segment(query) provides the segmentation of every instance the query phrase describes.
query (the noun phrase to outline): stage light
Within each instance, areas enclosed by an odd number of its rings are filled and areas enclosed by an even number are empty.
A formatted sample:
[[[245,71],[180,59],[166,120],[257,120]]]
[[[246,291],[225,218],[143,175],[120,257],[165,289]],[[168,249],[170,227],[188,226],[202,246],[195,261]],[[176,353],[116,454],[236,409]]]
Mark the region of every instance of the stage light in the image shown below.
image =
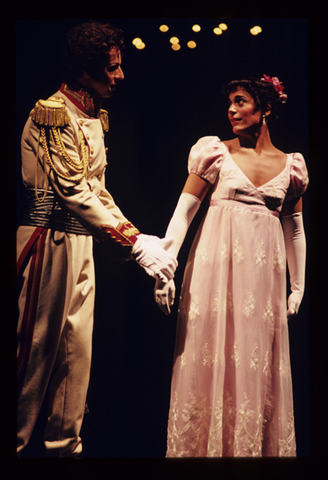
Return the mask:
[[[227,30],[228,28],[226,24],[224,23],[220,23],[219,26],[219,28],[223,31]]]
[[[175,43],[171,45],[171,48],[175,51],[176,51],[180,50],[181,47],[179,43]]]
[[[250,33],[253,35],[257,35],[262,32],[262,28],[259,26],[254,26],[254,27],[250,29]]]
[[[143,43],[141,39],[141,38],[136,37],[136,38],[133,39],[132,44],[136,46],[139,44]]]
[[[171,44],[177,44],[179,43],[179,39],[176,37],[171,37],[170,40]]]
[[[224,32],[220,29],[222,28],[217,27],[213,29],[213,31],[216,35],[220,35]]]
[[[137,37],[133,39],[132,43],[137,49],[141,49],[140,50],[145,48],[145,43],[139,38]]]
[[[162,24],[159,28],[161,32],[166,32],[170,29],[169,28],[168,26],[163,24],[163,26]]]
[[[139,43],[136,45],[135,45],[137,49],[141,49],[140,50],[145,48],[145,43],[141,42]]]
[[[192,29],[194,32],[198,32],[202,29],[201,28],[198,24],[194,24],[196,25],[193,25]]]
[[[187,44],[187,46],[191,49],[195,48],[197,45],[195,41],[189,41]]]

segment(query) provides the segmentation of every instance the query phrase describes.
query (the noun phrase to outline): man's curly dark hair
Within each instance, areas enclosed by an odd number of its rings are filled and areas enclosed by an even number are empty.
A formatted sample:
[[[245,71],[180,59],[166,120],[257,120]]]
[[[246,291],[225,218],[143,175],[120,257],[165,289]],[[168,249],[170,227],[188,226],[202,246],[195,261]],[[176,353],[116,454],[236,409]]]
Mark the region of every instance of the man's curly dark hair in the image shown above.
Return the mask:
[[[77,26],[69,31],[63,50],[63,73],[64,81],[68,83],[74,83],[86,72],[95,80],[101,80],[104,74],[104,69],[108,63],[109,59],[109,52],[112,47],[118,47],[123,55],[124,50],[123,31],[108,24],[97,22],[88,22]]]

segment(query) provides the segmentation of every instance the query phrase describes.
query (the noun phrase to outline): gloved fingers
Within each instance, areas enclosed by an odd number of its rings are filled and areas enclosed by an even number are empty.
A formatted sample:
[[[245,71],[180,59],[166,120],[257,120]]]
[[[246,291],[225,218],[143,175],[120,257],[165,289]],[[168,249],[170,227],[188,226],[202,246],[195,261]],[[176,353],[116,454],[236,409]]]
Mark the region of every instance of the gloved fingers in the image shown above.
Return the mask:
[[[157,242],[161,239],[158,236],[145,234],[141,234],[138,236],[138,240],[141,242]]]
[[[138,240],[134,247],[133,257],[141,267],[145,269],[147,273],[152,276],[156,276],[166,282],[174,277],[174,274],[178,264],[176,258],[169,252],[165,250],[161,244],[159,244],[160,240],[154,242],[150,241],[146,243],[142,242]]]
[[[154,265],[153,273],[153,277],[158,279],[164,283],[162,284],[167,284],[174,276],[174,272],[171,268],[171,270],[165,269],[158,269],[158,267]]]
[[[175,288],[172,292],[171,290],[171,293],[169,297],[170,306],[173,306],[174,305],[175,297]]]
[[[298,297],[298,294],[296,293],[291,293],[289,297],[288,298],[288,304],[287,317],[288,319],[296,315],[297,315],[298,311],[301,301]]]
[[[287,312],[287,318],[288,320],[296,315],[296,312],[292,309],[288,309]]]
[[[178,263],[176,259],[172,256],[172,258],[168,258],[168,263],[162,263],[161,261],[157,261],[153,266],[153,269],[155,273],[159,278],[163,280],[163,276],[165,277],[164,282],[165,283],[174,278],[175,273]]]
[[[155,292],[157,292],[163,296],[166,295],[169,299],[169,300],[173,299],[174,301],[175,294],[175,290],[176,290],[174,281],[172,278],[170,281],[164,284],[160,281],[156,281],[155,286]]]
[[[155,279],[160,281],[164,284],[166,284],[174,277],[174,273],[171,271],[164,271],[160,270],[156,264],[148,266],[143,265],[142,262],[138,262],[140,266],[144,269],[147,274]]]
[[[147,261],[141,258],[138,259],[136,258],[137,263],[145,270],[147,274],[156,279],[158,278],[160,280],[164,283],[167,283],[171,279],[173,279],[176,267],[164,264],[160,266],[155,262]]]
[[[174,237],[172,236],[168,236],[170,237],[165,237],[161,239],[160,238],[159,244],[166,250],[171,246],[174,240]]]
[[[165,314],[165,315],[169,315],[171,312],[169,303],[168,298],[168,296],[165,292],[164,295],[161,291],[157,291],[155,295],[155,300],[158,306]]]
[[[161,281],[157,280],[155,285],[154,294],[155,300],[160,309],[167,315],[171,312],[170,306],[173,306],[175,297],[175,285],[173,280],[170,280],[168,283],[164,284]]]
[[[178,265],[178,262],[176,258],[173,254],[164,249],[168,246],[163,243],[162,245],[158,245],[159,249],[157,253],[154,249],[153,253],[154,257],[152,258],[156,259],[157,263],[163,267],[161,268],[166,268],[175,272],[176,269]],[[159,241],[162,242],[162,240],[166,240],[167,239],[163,239]]]
[[[168,266],[168,265],[166,266],[161,268],[156,274],[163,280],[163,275],[165,278],[164,283],[166,283],[169,281],[174,278],[175,270],[174,266]]]

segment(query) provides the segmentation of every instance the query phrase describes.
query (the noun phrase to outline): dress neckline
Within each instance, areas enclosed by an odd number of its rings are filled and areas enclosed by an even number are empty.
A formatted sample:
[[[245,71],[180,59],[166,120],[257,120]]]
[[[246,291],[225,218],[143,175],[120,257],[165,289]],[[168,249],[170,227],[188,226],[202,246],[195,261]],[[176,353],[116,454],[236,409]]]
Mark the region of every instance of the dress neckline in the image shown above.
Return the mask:
[[[258,190],[262,189],[262,188],[278,178],[278,177],[284,173],[287,167],[290,154],[285,154],[286,157],[285,164],[284,168],[276,175],[268,181],[257,187],[256,187],[246,174],[244,172],[235,161],[232,156],[228,148],[224,143],[225,142],[221,142],[224,146],[228,155],[235,166],[242,174],[255,189]]]

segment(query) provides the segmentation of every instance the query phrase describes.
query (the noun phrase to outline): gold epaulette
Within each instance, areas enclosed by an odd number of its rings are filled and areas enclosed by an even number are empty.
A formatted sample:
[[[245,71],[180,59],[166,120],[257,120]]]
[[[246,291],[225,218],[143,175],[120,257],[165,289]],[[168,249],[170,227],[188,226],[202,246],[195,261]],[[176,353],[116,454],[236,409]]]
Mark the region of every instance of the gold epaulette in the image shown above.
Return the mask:
[[[30,115],[34,122],[42,126],[57,127],[62,127],[70,123],[70,118],[63,98],[51,96],[46,100],[39,99],[35,106],[30,113]]]
[[[108,113],[106,110],[102,109],[100,109],[98,114],[98,118],[100,119],[102,126],[104,132],[107,133],[109,130],[109,122]]]

